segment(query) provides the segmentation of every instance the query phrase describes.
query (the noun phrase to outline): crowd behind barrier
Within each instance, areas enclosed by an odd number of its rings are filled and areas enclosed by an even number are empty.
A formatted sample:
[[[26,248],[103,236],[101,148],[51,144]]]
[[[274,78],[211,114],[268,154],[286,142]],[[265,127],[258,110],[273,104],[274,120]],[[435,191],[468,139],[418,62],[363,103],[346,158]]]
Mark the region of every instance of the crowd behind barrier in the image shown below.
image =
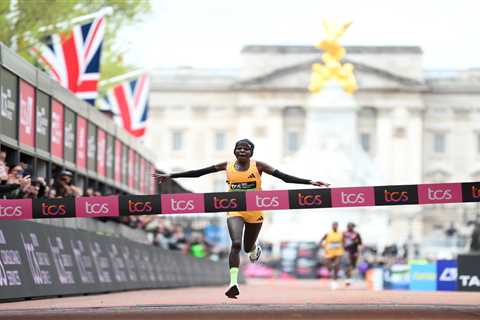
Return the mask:
[[[22,162],[10,164],[6,163],[7,156],[5,151],[0,151],[0,197],[4,199],[54,199],[84,196],[90,197],[106,195],[90,187],[84,189],[76,185],[72,172],[68,170],[64,170],[54,173],[50,181],[45,177],[39,176],[33,172],[33,168],[26,163]],[[213,259],[218,259],[226,255],[226,246],[218,247],[216,243],[210,243],[205,240],[202,230],[192,230],[178,223],[174,224],[164,219],[154,216],[126,216],[117,218],[95,218],[100,221],[118,223],[145,232],[146,239],[140,240],[165,249],[181,251],[186,254],[202,258],[212,256]]]

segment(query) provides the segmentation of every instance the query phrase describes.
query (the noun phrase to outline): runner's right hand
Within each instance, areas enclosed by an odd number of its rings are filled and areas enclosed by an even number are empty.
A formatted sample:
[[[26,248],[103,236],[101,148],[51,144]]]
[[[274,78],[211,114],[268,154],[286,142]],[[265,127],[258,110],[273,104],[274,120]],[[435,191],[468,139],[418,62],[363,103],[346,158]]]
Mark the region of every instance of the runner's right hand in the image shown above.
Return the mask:
[[[170,175],[168,174],[162,174],[154,173],[153,172],[152,177],[158,180],[158,183],[162,183],[170,179]]]

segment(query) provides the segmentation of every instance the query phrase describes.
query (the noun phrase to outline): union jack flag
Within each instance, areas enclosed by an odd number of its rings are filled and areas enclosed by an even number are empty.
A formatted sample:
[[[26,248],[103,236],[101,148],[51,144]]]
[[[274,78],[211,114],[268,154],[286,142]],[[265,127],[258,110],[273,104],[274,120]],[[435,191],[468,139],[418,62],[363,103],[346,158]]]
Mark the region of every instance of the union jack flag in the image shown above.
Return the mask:
[[[99,77],[101,52],[105,31],[105,17],[100,17],[89,23],[81,25],[75,26],[71,32],[67,33],[57,34],[48,36],[41,45],[37,48],[32,49],[35,55],[39,57],[40,62],[51,76],[63,86],[91,105],[95,105],[95,100],[97,96],[97,88]]]
[[[144,136],[145,132],[149,109],[149,104],[148,100],[150,85],[150,81],[148,75],[142,75],[137,79],[120,84],[109,90],[104,98],[100,100],[99,107],[101,111],[112,113],[116,122],[128,132],[136,138],[141,138]]]

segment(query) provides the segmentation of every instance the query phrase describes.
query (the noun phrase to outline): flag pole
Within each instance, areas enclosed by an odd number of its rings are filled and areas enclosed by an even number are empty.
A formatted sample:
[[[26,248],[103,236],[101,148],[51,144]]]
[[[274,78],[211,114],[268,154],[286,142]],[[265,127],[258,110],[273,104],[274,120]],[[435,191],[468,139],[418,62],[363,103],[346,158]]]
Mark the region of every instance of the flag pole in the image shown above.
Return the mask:
[[[92,20],[99,17],[104,16],[109,16],[113,14],[113,8],[109,6],[107,7],[101,8],[100,10],[93,13],[73,18],[67,22],[60,22],[56,24],[42,27],[41,26],[38,30],[41,32],[47,31],[56,27],[58,28],[62,28],[71,25],[77,24],[84,21]]]
[[[123,81],[132,78],[136,77],[147,72],[144,68],[139,70],[135,70],[118,76],[103,80],[98,83],[99,87],[104,87],[104,86]]]

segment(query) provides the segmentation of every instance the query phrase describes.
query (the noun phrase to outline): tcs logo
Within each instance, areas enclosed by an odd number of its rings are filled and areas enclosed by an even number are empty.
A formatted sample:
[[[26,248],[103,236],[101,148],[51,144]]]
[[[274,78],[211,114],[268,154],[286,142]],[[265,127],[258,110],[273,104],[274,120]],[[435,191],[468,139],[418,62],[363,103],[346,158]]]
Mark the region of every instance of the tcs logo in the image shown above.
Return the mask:
[[[93,215],[104,215],[109,213],[110,211],[110,209],[107,203],[89,203],[88,201],[86,202],[85,203],[85,210],[86,214]]]
[[[41,214],[44,216],[62,216],[66,214],[66,208],[64,204],[58,204],[60,205],[43,203],[41,205]]]
[[[195,208],[193,200],[176,200],[172,198],[173,199],[170,199],[171,206],[171,210],[176,211],[192,210]]]
[[[365,194],[363,193],[353,193],[341,192],[341,202],[344,204],[361,204],[365,203]]]
[[[389,192],[388,190],[384,190],[384,198],[386,202],[396,202],[394,203],[403,202],[407,202],[409,198],[408,197],[408,193],[407,191],[403,191],[401,192],[397,191]]]
[[[258,195],[256,195],[255,199],[255,203],[257,207],[261,208],[274,207],[278,207],[280,203],[279,204],[279,199],[277,196],[269,197],[262,197]]]
[[[213,196],[213,205],[215,209],[236,209],[238,208],[238,204],[237,199],[232,199],[220,198],[215,196],[214,198]]]
[[[144,202],[145,201],[140,201],[128,200],[128,211],[131,213],[139,213],[152,212],[153,208],[152,204],[150,201]]]
[[[0,217],[18,217],[22,215],[22,207],[18,206],[0,206]]]
[[[322,204],[322,200],[321,195],[303,195],[302,193],[298,193],[298,205],[301,206],[307,206],[320,205]]]
[[[474,186],[473,185],[471,189],[472,193],[472,197],[476,199],[479,199],[480,197],[480,188]]]
[[[451,200],[452,198],[452,192],[450,189],[444,190],[437,190],[429,188],[427,190],[427,195],[429,200]]]

